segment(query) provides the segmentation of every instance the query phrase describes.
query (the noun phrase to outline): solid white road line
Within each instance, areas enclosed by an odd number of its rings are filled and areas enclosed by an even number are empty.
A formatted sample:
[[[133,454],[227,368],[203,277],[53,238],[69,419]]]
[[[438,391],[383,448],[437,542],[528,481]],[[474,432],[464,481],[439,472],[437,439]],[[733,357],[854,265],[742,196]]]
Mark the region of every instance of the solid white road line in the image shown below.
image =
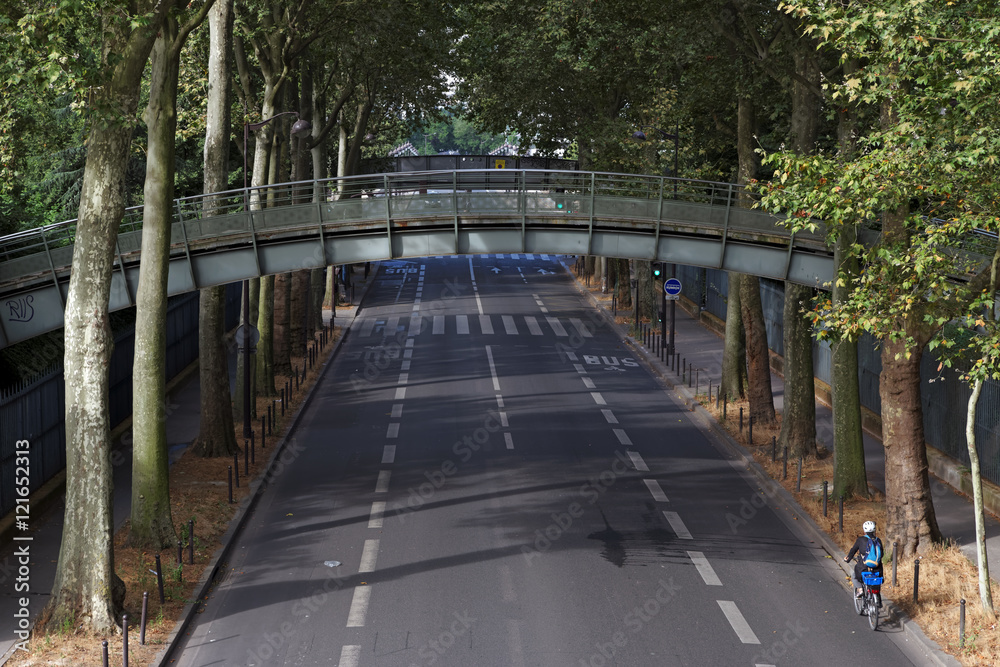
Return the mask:
[[[610,409],[602,409],[601,411],[606,420],[610,424],[618,424],[619,422]]]
[[[525,316],[525,321],[529,331],[531,335],[539,336],[543,334],[536,318],[532,316]]]
[[[506,444],[506,448],[510,450],[514,449],[511,433],[505,431],[504,436]]]
[[[584,384],[586,388],[590,389],[594,389],[597,387],[596,386],[592,379],[588,377],[583,377],[582,379]]]
[[[355,588],[354,594],[350,608],[347,623],[347,627],[364,627],[367,611],[369,606],[371,591],[371,586],[359,586]]]
[[[379,539],[369,539],[365,541],[358,573],[374,572],[379,548]]]
[[[467,315],[457,315],[456,318],[457,333],[462,335],[466,335],[470,333],[469,322]]]
[[[386,505],[386,501],[376,501],[372,503],[368,525],[369,528],[381,528],[383,525],[384,513]]]
[[[553,317],[546,317],[547,321],[557,336],[562,337],[568,336],[567,332],[561,323],[557,318]]]
[[[484,315],[479,316],[480,326],[483,334],[488,335],[494,334],[494,330],[490,316]]]
[[[656,480],[648,479],[644,479],[643,481],[656,502],[670,502],[661,487],[660,483]]]
[[[606,405],[606,402],[601,393],[597,392],[591,392],[591,395],[596,404],[601,405]]]
[[[501,316],[505,331],[506,335],[518,335],[518,331],[513,316],[505,315]]]
[[[679,539],[686,539],[691,540],[693,537],[684,524],[676,512],[663,511],[664,516]]]
[[[403,406],[402,404],[393,404],[390,417],[396,419],[401,418]]]
[[[639,453],[634,451],[626,451],[631,460],[634,466],[637,471],[649,471],[649,469]]]
[[[475,276],[472,258],[470,255],[469,260],[470,277],[477,304],[479,314],[483,316],[484,311],[478,289]]]
[[[389,470],[383,470],[379,472],[376,484],[375,491],[377,493],[384,493],[388,492],[391,473]]]
[[[706,585],[715,586],[722,586],[722,582],[718,577],[707,559],[702,552],[692,551],[687,551],[689,556]]]
[[[394,462],[395,455],[396,451],[396,445],[384,445],[383,455],[381,463],[385,464]]]
[[[760,642],[739,610],[734,601],[727,601],[719,600],[717,602],[736,633],[741,642],[745,644],[760,644]]]
[[[357,667],[360,661],[361,649],[361,645],[344,645],[338,663],[338,667]]]
[[[443,315],[435,315],[433,317],[432,334],[439,335],[444,333],[445,329],[445,323]]]
[[[618,440],[620,444],[628,446],[633,444],[624,429],[613,429],[613,431]],[[638,456],[637,452],[635,456]]]
[[[389,424],[387,429],[386,436],[388,438],[398,438],[399,428],[400,424],[394,422]]]
[[[493,386],[495,391],[500,391],[500,387],[497,375],[494,361],[492,353],[490,346],[485,346],[486,351],[490,370],[493,382]]]

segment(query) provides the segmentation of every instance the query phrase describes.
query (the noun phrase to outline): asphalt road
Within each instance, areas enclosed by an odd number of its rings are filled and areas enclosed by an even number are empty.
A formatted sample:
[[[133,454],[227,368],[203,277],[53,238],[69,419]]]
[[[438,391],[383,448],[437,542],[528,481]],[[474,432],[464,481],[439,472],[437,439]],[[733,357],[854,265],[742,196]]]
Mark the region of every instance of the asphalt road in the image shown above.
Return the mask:
[[[238,541],[231,562],[175,656],[179,665],[506,666],[922,664],[896,627],[870,632],[865,619],[855,615],[841,573],[695,426],[608,326],[591,310],[553,256],[474,256],[383,263],[366,303],[288,449],[287,463],[274,478]]]

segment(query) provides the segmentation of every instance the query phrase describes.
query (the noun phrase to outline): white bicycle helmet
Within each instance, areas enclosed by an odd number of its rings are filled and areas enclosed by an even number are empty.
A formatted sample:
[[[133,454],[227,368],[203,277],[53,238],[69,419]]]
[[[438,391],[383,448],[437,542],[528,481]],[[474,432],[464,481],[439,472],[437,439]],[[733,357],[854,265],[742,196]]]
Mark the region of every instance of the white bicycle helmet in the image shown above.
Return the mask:
[[[874,521],[869,521],[863,522],[863,532],[866,534],[874,533],[876,529],[876,525]]]

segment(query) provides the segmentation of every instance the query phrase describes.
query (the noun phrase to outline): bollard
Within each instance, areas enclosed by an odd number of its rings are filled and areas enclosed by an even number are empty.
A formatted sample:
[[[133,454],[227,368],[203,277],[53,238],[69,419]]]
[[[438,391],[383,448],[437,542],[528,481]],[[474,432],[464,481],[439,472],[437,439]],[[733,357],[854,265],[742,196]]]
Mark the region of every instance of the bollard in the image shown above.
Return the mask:
[[[692,385],[693,375],[694,370],[693,363],[689,363],[687,371],[687,381],[689,389]]]
[[[827,518],[828,512],[828,481],[824,480],[822,484],[823,490],[823,498],[822,502],[823,512],[823,516]]]
[[[681,366],[682,384],[687,383],[687,364],[686,359],[681,359]]]
[[[960,633],[959,644],[960,648],[964,648],[965,623],[966,601],[964,598],[960,600],[960,619],[959,623],[960,627],[959,629]]]
[[[163,585],[162,573],[161,558],[159,554],[155,554],[155,560],[157,581],[159,597],[161,605],[165,603],[165,599]]]
[[[266,446],[266,436],[267,432],[266,425],[266,419],[263,415],[261,418],[261,446],[263,452]]]
[[[694,393],[696,399],[700,389],[700,369],[695,369],[695,391]]]
[[[771,453],[771,459],[772,463],[776,462],[776,437],[772,434]]]
[[[122,641],[123,657],[123,667],[128,667],[128,615],[123,613],[122,622],[123,637]]]
[[[744,408],[741,406],[739,409],[739,432],[742,433],[743,429],[743,418]]]
[[[898,541],[894,541],[893,544],[892,561],[893,565],[892,572],[892,585],[894,588],[897,584],[897,566],[898,560],[897,556],[898,546]]]
[[[707,399],[707,403],[710,407],[711,404],[712,390],[712,382],[710,378],[708,385]]]
[[[913,595],[913,602],[915,605],[918,601],[919,573],[920,558],[916,558],[914,562],[914,572]]]
[[[286,387],[281,387],[281,416],[283,417],[285,413],[286,398],[286,394],[287,380],[286,381]]]
[[[299,389],[300,378],[299,373],[297,365],[294,370],[295,370],[295,384],[294,382],[295,391],[298,391]]]
[[[233,471],[232,466],[228,466],[228,501],[231,505],[233,502]]]
[[[240,487],[239,478],[239,468],[238,451],[232,455],[234,460],[233,466],[235,482],[235,487],[238,488]]]
[[[722,398],[721,387],[721,382],[720,380],[720,384],[717,388],[716,393],[716,407],[717,411],[720,406],[721,398]]]
[[[103,667],[109,667],[108,644],[108,640],[102,640],[102,661]]]
[[[839,496],[838,499],[839,526],[839,533],[843,533],[843,509],[844,501],[843,496]]]
[[[679,374],[681,369],[680,360],[680,354],[676,352],[675,359],[675,371],[678,375]]]
[[[188,526],[189,530],[188,534],[188,538],[189,564],[194,565],[194,537],[193,532],[194,524],[194,520],[190,518]]]
[[[144,591],[143,594],[143,598],[141,614],[140,631],[140,645],[145,645],[145,632],[147,615],[148,601],[148,592]]]
[[[787,471],[788,453],[788,449],[786,445],[783,449],[783,480],[787,480]]]
[[[753,416],[748,417],[748,443],[751,447],[753,444]]]
[[[182,565],[182,540],[177,540],[177,556],[176,561],[177,565]]]
[[[802,471],[803,465],[803,459],[801,455],[798,458],[797,479],[796,488],[796,492],[801,492]]]
[[[249,453],[250,449],[247,440],[245,440],[244,449],[243,451],[244,455],[244,476],[249,479],[248,471],[249,465]],[[253,431],[251,431],[251,436],[253,435]]]

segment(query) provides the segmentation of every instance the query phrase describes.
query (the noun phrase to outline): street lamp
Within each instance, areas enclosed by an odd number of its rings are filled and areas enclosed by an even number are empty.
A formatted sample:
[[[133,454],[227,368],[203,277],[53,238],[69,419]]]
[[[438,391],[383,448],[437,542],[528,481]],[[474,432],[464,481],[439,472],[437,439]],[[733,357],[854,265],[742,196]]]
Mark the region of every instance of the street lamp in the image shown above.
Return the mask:
[[[243,424],[244,438],[249,438],[251,433],[251,423],[250,364],[251,347],[253,343],[249,318],[250,309],[249,296],[249,279],[244,279],[243,284],[243,300],[242,349],[244,368]],[[244,203],[246,213],[250,215],[248,183],[247,173],[248,167],[248,140],[250,130],[255,131],[262,128],[276,118],[287,115],[295,115],[297,119],[290,130],[293,136],[299,135],[312,129],[309,121],[299,118],[298,112],[291,111],[280,113],[257,123],[244,122],[243,147]],[[244,110],[246,118],[247,111],[245,105]]]
[[[673,199],[677,199],[678,158],[679,154],[679,125],[675,125],[675,132],[671,134],[659,128],[652,126],[643,126],[634,132],[632,137],[640,142],[646,140],[646,134],[641,130],[651,129],[657,132],[662,139],[674,141],[673,194]],[[670,300],[670,335],[668,349],[670,355],[674,355],[676,311],[676,300]],[[661,340],[666,339],[666,322],[664,317],[661,321]],[[676,265],[671,263],[671,278],[676,277]],[[664,287],[663,294],[663,311],[666,312],[666,291]]]

